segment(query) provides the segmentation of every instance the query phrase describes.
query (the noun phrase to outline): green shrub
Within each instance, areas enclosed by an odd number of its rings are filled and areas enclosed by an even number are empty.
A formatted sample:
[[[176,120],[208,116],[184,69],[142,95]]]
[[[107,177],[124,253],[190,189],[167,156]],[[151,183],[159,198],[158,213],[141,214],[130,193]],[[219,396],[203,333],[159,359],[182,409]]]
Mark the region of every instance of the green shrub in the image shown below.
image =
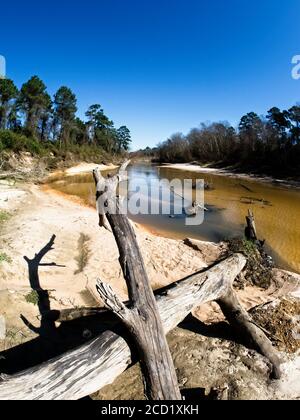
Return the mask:
[[[53,166],[55,161],[75,162],[80,161],[107,162],[111,162],[112,156],[103,150],[100,146],[88,144],[74,144],[70,143],[66,145],[62,145],[58,142],[54,143],[50,141],[41,141],[28,135],[24,132],[22,133],[18,133],[8,130],[0,130],[0,153],[5,151],[9,152],[11,151],[15,153],[28,152],[34,156],[38,156],[51,159],[50,165]]]
[[[27,303],[30,303],[36,306],[38,305],[39,301],[39,296],[37,291],[33,290],[25,296],[25,299]]]
[[[5,211],[0,211],[0,224],[3,223],[8,220],[10,215]]]
[[[3,262],[11,263],[12,261],[12,259],[5,253],[0,253],[0,265]]]
[[[229,249],[232,253],[242,253],[246,255],[247,257],[251,257],[252,255],[257,253],[257,247],[255,243],[246,239],[238,238],[233,238],[227,241]]]
[[[33,154],[41,154],[42,148],[38,141],[34,139],[21,134],[16,133],[8,130],[0,130],[0,151],[6,150],[10,150],[16,153],[23,151],[27,151]]]

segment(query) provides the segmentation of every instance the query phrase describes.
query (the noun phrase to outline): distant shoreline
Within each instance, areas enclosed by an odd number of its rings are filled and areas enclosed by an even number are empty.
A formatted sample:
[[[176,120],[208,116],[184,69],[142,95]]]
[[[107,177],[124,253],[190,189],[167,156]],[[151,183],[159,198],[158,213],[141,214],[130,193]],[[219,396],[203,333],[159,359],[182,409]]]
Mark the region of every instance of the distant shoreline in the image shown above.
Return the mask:
[[[271,184],[275,186],[290,188],[300,189],[300,181],[294,180],[288,180],[275,178],[271,176],[264,175],[260,175],[235,172],[227,169],[223,169],[207,167],[202,166],[189,163],[179,164],[171,164],[167,163],[158,165],[158,167],[198,173],[205,173],[234,178],[240,179],[244,179],[250,181],[254,181]]]

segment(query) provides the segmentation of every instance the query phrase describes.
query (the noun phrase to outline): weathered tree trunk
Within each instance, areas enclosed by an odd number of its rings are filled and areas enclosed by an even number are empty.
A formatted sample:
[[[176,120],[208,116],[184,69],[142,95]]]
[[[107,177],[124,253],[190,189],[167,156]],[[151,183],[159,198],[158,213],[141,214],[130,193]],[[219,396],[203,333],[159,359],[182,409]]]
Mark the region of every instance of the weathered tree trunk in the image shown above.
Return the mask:
[[[252,211],[250,210],[248,210],[248,216],[246,217],[247,225],[245,232],[245,237],[246,235],[247,240],[254,242],[258,242],[256,227],[255,223],[255,219]]]
[[[236,293],[231,289],[228,294],[223,296],[218,302],[226,318],[237,331],[242,336],[258,351],[265,356],[271,361],[273,368],[273,375],[274,379],[278,379],[281,377],[280,360],[276,351],[275,351],[271,342],[266,336],[264,332],[254,324],[248,312],[243,308],[238,299]]]
[[[111,331],[107,331],[94,340],[61,356],[35,367],[11,376],[2,375],[0,381],[0,400],[76,400],[91,394],[111,383],[134,361],[128,344],[123,338]],[[205,272],[193,275],[163,290],[156,299],[163,324],[165,335],[185,319],[194,308],[204,303],[219,300],[230,292],[234,280],[244,268],[246,261],[244,255],[236,254]]]
[[[158,308],[146,270],[143,258],[138,245],[135,233],[127,216],[121,213],[120,200],[116,193],[122,174],[118,176],[104,180],[99,170],[93,172],[98,193],[96,197],[99,214],[99,220],[103,222],[103,217],[107,218],[117,243],[120,255],[120,263],[128,289],[130,304],[130,309],[124,306],[110,288],[99,282],[97,289],[106,306],[114,312],[126,326],[131,334],[137,347],[144,377],[145,391],[148,398],[152,400],[180,400],[181,396],[173,362],[164,331]],[[125,171],[126,165],[122,165],[121,171]]]

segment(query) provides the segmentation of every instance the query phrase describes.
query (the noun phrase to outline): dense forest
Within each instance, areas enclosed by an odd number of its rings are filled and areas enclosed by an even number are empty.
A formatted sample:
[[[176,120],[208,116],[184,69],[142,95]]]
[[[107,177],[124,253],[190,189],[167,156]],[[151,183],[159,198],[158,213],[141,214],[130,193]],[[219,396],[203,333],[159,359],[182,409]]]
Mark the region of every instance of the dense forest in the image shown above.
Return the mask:
[[[120,154],[129,150],[131,138],[129,129],[125,126],[115,128],[113,121],[106,115],[100,104],[92,104],[86,112],[84,121],[77,117],[77,98],[70,88],[63,86],[59,88],[52,99],[47,90],[45,83],[38,76],[34,76],[18,89],[12,80],[5,78],[0,79],[0,152],[9,149],[17,152],[25,150],[35,154],[40,154],[50,150],[55,153],[84,150],[91,154],[102,151],[108,155]]]
[[[269,110],[266,116],[261,117],[252,111],[241,118],[238,128],[236,129],[227,123],[202,124],[199,128],[194,128],[186,135],[179,133],[175,134],[158,146],[157,153],[160,162],[189,162],[195,160],[203,164],[211,163],[221,166],[234,166],[241,169],[274,174],[282,174],[299,175],[300,163],[300,106],[299,104],[286,111],[282,111],[276,107]]]

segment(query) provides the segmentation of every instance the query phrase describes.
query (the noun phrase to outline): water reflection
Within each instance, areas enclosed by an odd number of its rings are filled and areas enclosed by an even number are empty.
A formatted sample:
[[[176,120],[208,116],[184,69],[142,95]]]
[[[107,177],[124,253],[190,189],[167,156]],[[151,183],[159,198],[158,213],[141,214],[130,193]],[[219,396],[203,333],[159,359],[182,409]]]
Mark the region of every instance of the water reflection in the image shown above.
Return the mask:
[[[159,168],[153,165],[139,163],[128,167],[129,180],[135,180],[140,179],[149,186],[157,184],[163,179],[171,181],[176,178],[181,180],[188,179],[204,179],[212,188],[205,192],[205,204],[209,211],[204,214],[204,223],[198,226],[186,226],[184,216],[177,216],[170,218],[170,215],[130,215],[133,220],[144,225],[151,230],[164,236],[181,239],[190,237],[217,242],[226,238],[243,235],[245,223],[245,217],[249,208],[253,209],[256,219],[257,227],[260,238],[266,239],[267,243],[278,263],[284,267],[300,272],[300,226],[299,222],[300,210],[300,192],[294,190],[256,181],[240,180],[236,178],[203,173],[186,172],[167,168]],[[95,196],[95,189],[91,174],[81,174],[75,176],[53,180],[51,186],[57,190],[69,195],[74,195],[83,199],[85,203],[94,206]],[[129,181],[129,191],[133,193],[133,183]],[[148,196],[141,199],[147,200]]]

